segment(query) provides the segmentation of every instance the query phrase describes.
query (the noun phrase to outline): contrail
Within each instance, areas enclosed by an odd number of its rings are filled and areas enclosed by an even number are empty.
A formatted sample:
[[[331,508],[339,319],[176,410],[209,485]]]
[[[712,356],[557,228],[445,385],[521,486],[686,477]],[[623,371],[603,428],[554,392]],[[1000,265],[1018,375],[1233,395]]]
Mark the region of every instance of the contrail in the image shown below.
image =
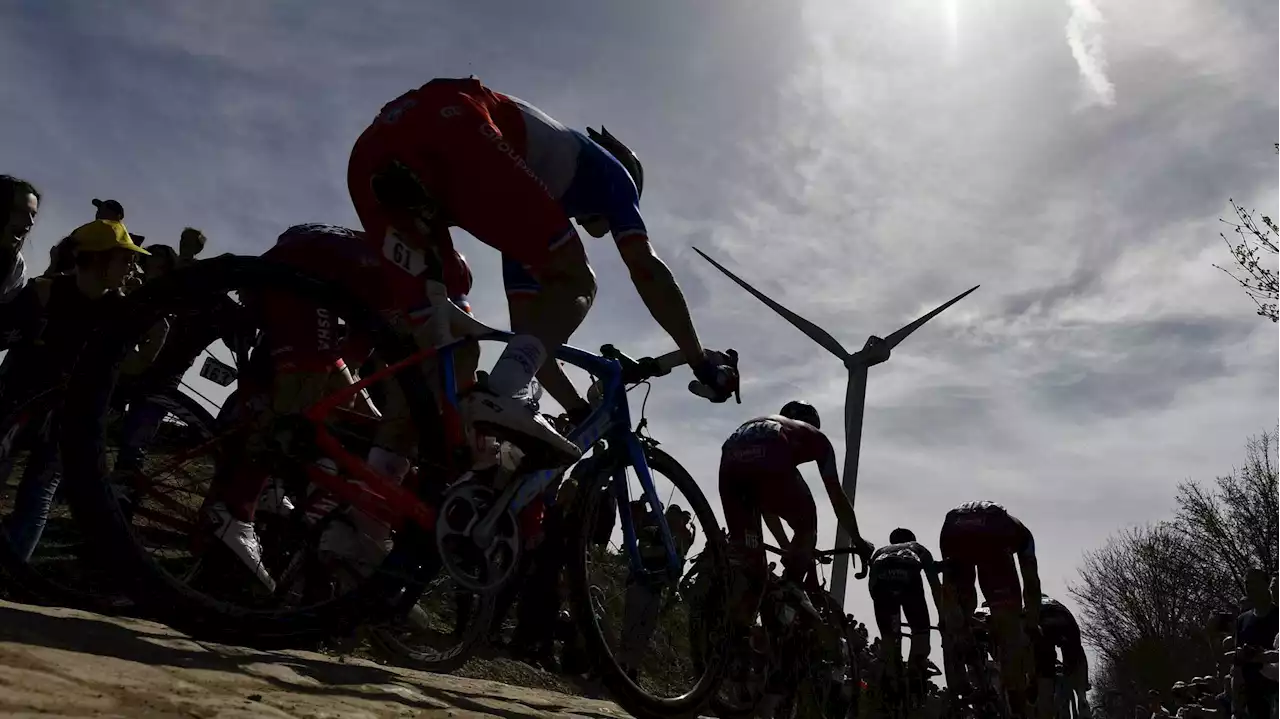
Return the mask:
[[[1092,103],[1110,106],[1115,104],[1115,88],[1106,75],[1107,64],[1102,45],[1101,26],[1105,20],[1092,0],[1067,0],[1072,12],[1066,24],[1066,38],[1083,80],[1088,89]]]

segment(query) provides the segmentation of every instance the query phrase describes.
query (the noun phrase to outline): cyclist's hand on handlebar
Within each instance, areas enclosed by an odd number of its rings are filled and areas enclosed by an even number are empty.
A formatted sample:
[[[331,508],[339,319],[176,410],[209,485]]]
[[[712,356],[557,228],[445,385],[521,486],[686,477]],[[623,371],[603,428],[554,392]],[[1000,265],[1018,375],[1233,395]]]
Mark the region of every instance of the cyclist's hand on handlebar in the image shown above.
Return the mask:
[[[741,401],[739,391],[738,355],[735,350],[730,349],[724,352],[709,350],[705,351],[702,359],[692,367],[696,380],[689,385],[690,391],[715,403],[722,403],[735,396],[739,404]]]
[[[875,550],[875,546],[866,539],[859,537],[854,540],[853,545],[856,551],[857,556],[861,559],[863,566],[862,570],[855,575],[855,578],[860,579],[864,578],[868,575],[871,557]]]

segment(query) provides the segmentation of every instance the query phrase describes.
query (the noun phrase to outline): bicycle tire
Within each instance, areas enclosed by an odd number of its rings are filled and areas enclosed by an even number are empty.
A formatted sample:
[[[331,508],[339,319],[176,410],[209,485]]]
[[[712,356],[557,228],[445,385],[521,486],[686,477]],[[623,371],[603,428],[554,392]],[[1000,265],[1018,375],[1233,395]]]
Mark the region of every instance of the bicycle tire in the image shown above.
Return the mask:
[[[96,558],[117,570],[125,580],[122,585],[132,599],[162,621],[192,637],[264,648],[298,646],[350,632],[365,618],[376,618],[380,611],[390,611],[391,599],[403,590],[408,580],[380,570],[347,594],[318,605],[288,610],[267,610],[233,605],[197,592],[166,573],[138,543],[106,480],[105,419],[126,350],[163,314],[202,308],[201,301],[220,294],[281,290],[328,308],[368,329],[378,354],[392,362],[405,358],[417,348],[411,338],[398,334],[380,317],[340,287],[307,276],[293,268],[261,258],[224,255],[176,271],[142,286],[125,299],[127,305],[95,333],[70,379],[64,411],[61,440],[65,482],[73,514],[92,538]],[[433,396],[422,372],[412,368],[396,375],[422,439],[420,448],[424,457],[445,458],[443,433]],[[420,541],[412,531],[398,533],[393,549],[383,565],[394,562],[433,576],[440,566],[433,555],[434,542]]]
[[[719,607],[720,611],[708,612],[714,620],[703,624],[708,628],[709,638],[701,677],[691,690],[679,697],[666,698],[651,696],[627,677],[613,655],[592,603],[588,564],[596,527],[595,514],[608,490],[616,463],[602,463],[602,468],[609,471],[594,478],[584,477],[582,482],[594,482],[590,487],[580,486],[575,500],[578,529],[570,538],[569,555],[569,575],[573,613],[599,678],[622,709],[642,719],[676,719],[695,716],[708,705],[720,682],[726,662],[727,632],[722,622],[728,615],[723,582],[711,582],[706,607]],[[708,550],[712,552],[712,566],[716,576],[728,576],[727,543],[710,506],[694,479],[674,458],[655,447],[646,445],[644,451],[650,470],[667,478],[680,490],[703,527]]]
[[[118,609],[120,604],[118,596],[101,596],[85,591],[77,591],[51,579],[33,567],[32,563],[19,555],[5,534],[0,529],[0,568],[5,578],[5,589],[13,599],[32,604],[69,607],[102,613],[111,613]],[[44,412],[53,409],[61,392],[55,388],[38,394],[8,408],[0,422],[0,435],[8,437],[12,431],[14,439],[26,432],[30,421],[44,416]],[[5,476],[2,480],[6,485],[9,477]],[[23,426],[15,427],[20,422]]]
[[[70,607],[106,614],[126,613],[137,606],[112,583],[103,586],[111,593],[100,593],[81,586],[68,586],[50,578],[16,553],[9,541],[0,541],[0,569],[6,577],[6,587],[19,599],[35,604]],[[169,413],[184,421],[187,425],[197,427],[205,438],[213,436],[214,416],[195,400],[175,387],[162,387],[146,393],[146,397],[160,400],[159,404]],[[29,412],[37,402],[52,406],[63,394],[59,388],[42,393],[11,409],[0,423],[0,436],[21,415]]]
[[[392,662],[407,668],[436,673],[450,673],[462,667],[485,642],[496,608],[496,594],[478,595],[479,608],[471,615],[459,643],[442,652],[427,653],[400,640],[393,626],[387,625],[370,626],[368,634],[371,643]]]

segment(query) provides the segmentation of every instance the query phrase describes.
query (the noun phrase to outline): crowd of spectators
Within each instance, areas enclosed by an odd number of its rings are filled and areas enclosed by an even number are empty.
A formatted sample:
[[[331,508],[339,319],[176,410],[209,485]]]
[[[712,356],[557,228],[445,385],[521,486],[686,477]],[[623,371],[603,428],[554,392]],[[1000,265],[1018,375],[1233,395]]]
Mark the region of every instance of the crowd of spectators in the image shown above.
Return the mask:
[[[181,232],[178,250],[164,244],[142,248],[146,237],[127,231],[120,201],[93,199],[94,216],[50,247],[48,267],[39,276],[29,277],[24,248],[36,223],[43,197],[33,183],[8,175],[0,175],[0,298],[0,348],[6,352],[0,371],[0,412],[4,415],[61,387],[92,332],[131,289],[178,266],[193,262],[204,248],[205,238],[199,231],[188,227]],[[29,418],[22,437],[32,447],[14,501],[14,510],[5,522],[4,530],[19,555],[29,559],[43,532],[61,477],[56,438],[60,403],[43,401],[40,418]],[[123,371],[149,369],[166,345],[170,332],[168,319],[159,321],[127,359]],[[173,364],[176,382],[195,359],[193,353],[185,365]],[[129,414],[134,415],[143,403],[132,403]],[[158,424],[162,416],[143,418]]]
[[[1239,612],[1220,611],[1210,619],[1207,632],[1219,661],[1215,673],[1177,681],[1165,692],[1150,690],[1147,705],[1138,707],[1135,717],[1149,719],[1214,717],[1224,719],[1277,719],[1277,640],[1278,624],[1276,575],[1259,568],[1251,570],[1246,580],[1246,597],[1241,600]]]

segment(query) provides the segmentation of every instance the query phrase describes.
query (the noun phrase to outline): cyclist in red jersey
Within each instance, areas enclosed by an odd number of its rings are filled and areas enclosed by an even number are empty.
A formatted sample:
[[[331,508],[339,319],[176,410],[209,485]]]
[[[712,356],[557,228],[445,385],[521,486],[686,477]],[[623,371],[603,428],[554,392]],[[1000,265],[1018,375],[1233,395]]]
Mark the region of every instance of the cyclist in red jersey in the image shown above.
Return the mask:
[[[733,621],[740,630],[750,626],[758,610],[767,570],[761,532],[762,518],[786,553],[784,557],[784,579],[800,584],[807,576],[816,588],[814,555],[817,538],[817,506],[797,466],[809,462],[817,462],[826,492],[840,525],[849,533],[864,563],[869,560],[875,548],[860,535],[853,506],[841,488],[834,449],[820,429],[820,419],[815,408],[801,401],[788,402],[778,414],[754,419],[741,425],[723,444],[719,476],[719,490],[731,546],[732,564],[736,567],[730,596],[735,598]],[[788,543],[779,520],[787,522],[794,534]]]
[[[567,341],[593,304],[597,285],[572,219],[595,236],[612,233],[646,306],[683,352],[709,400],[722,403],[736,390],[737,373],[724,353],[704,350],[693,326],[685,300],[668,267],[654,254],[637,208],[644,172],[634,153],[606,131],[584,134],[568,128],[523,100],[495,92],[472,79],[435,79],[389,103],[357,141],[350,157],[347,184],[368,237],[388,257],[407,257],[414,253],[447,257],[452,248],[449,227],[459,227],[502,253],[508,274],[522,273],[538,284],[529,305],[513,313],[513,338],[487,378],[461,400],[463,413],[471,424],[536,440],[569,465],[581,451],[517,397],[535,374],[571,414],[585,406],[561,374],[541,371],[547,353]]]
[[[273,416],[301,411],[324,395],[354,382],[345,359],[360,363],[372,350],[369,338],[359,335],[340,338],[336,313],[287,293],[266,291],[257,298],[264,316],[266,346],[271,362],[269,406],[253,415],[262,428],[268,427]],[[263,257],[297,268],[316,278],[338,284],[368,306],[385,314],[406,316],[408,325],[420,324],[431,311],[425,282],[408,269],[415,265],[382,256],[361,232],[338,226],[314,223],[289,227]],[[268,589],[275,584],[261,560],[261,549],[253,521],[269,477],[267,469],[248,464],[211,488],[202,515],[208,530],[234,553]],[[408,455],[418,440],[407,407],[392,383],[388,384],[382,418],[367,460],[372,468],[401,481],[409,471]],[[350,511],[351,523],[334,522],[321,543],[321,549],[355,563],[362,573],[377,565],[390,529],[359,511]],[[451,302],[469,313],[470,270],[463,255],[454,251],[441,269]],[[458,351],[457,380],[465,386],[474,373],[479,357],[477,348],[473,353]],[[260,401],[248,390],[238,398],[243,402]],[[251,441],[261,439],[261,432],[254,432]]]
[[[956,631],[977,610],[976,578],[991,610],[990,628],[1011,708],[1016,716],[1027,716],[1030,685],[1033,669],[1030,636],[1038,635],[1041,590],[1032,532],[997,502],[979,501],[966,503],[947,513],[940,535],[940,549],[943,560],[943,588],[945,629],[953,647],[960,636]],[[948,686],[963,692],[968,685],[960,668],[948,660]],[[1023,577],[1023,585],[1020,589],[1015,556]]]

